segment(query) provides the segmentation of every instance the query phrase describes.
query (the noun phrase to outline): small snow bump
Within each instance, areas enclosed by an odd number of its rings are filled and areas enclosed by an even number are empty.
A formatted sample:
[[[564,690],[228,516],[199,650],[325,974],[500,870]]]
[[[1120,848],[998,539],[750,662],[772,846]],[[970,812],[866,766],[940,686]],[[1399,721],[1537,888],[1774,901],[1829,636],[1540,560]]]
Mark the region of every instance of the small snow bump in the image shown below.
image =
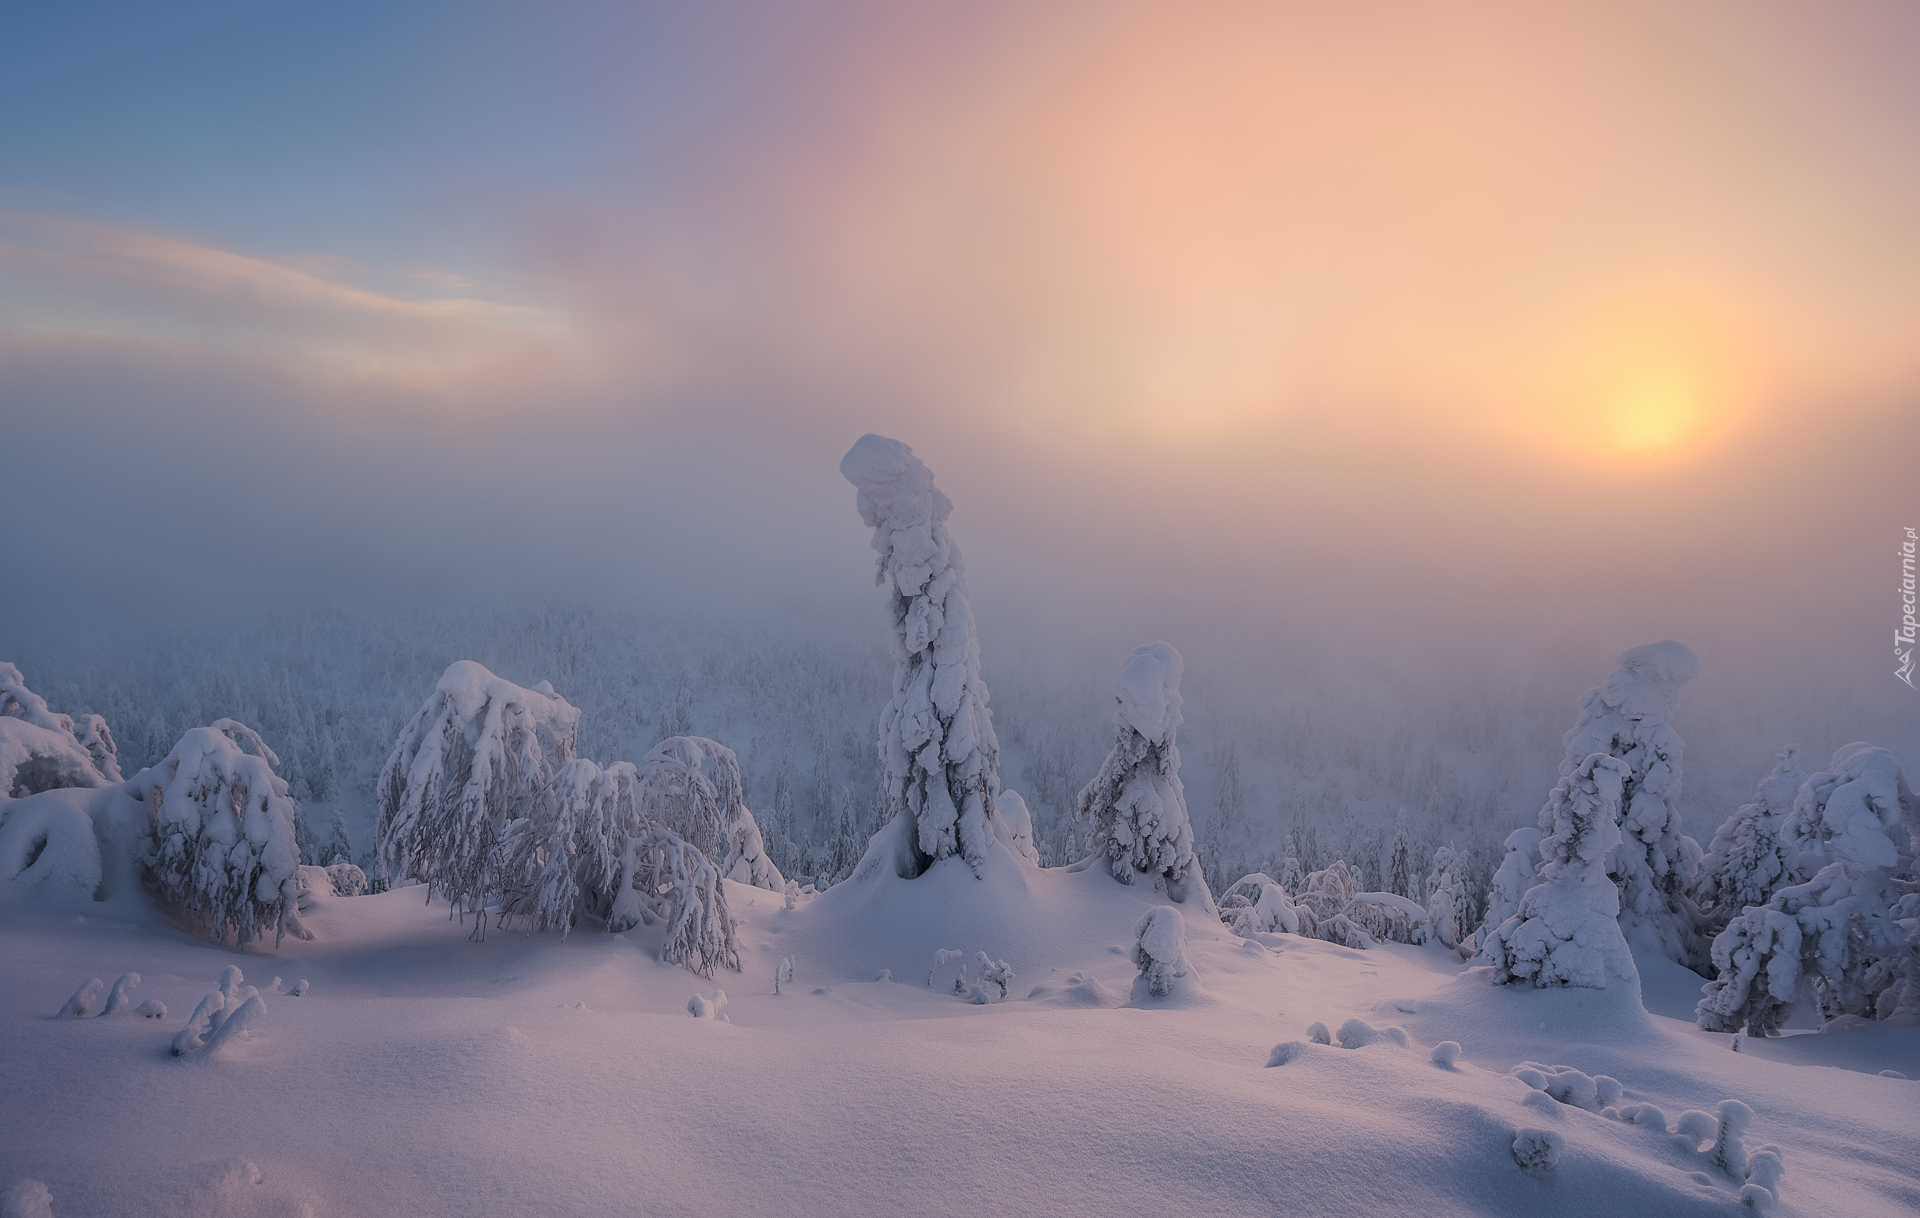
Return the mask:
[[[1454,1070],[1462,1048],[1456,1041],[1444,1041],[1435,1045],[1431,1054],[1431,1060],[1434,1065],[1450,1070]]]
[[[1266,1065],[1270,1068],[1288,1064],[1311,1052],[1311,1046],[1305,1042],[1297,1041],[1290,1041],[1275,1045],[1271,1051]]]

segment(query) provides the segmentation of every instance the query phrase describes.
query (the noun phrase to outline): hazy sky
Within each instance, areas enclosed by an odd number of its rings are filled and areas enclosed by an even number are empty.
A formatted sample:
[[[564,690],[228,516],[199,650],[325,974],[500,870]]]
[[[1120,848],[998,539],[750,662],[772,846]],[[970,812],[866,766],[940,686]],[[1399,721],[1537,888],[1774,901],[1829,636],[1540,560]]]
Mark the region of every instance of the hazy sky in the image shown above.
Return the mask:
[[[0,49],[0,557],[7,616],[294,600],[640,599],[742,610],[868,603],[870,554],[837,458],[869,429],[912,443],[950,493],[984,621],[1097,619],[1143,639],[1203,625],[1354,629],[1381,644],[1509,630],[1603,654],[1669,635],[1748,663],[1787,647],[1842,663],[1844,680],[1890,683],[1900,529],[1920,522],[1912,464],[1920,436],[1920,9],[1908,3],[1745,3],[1497,4],[38,5],[11,15]]]

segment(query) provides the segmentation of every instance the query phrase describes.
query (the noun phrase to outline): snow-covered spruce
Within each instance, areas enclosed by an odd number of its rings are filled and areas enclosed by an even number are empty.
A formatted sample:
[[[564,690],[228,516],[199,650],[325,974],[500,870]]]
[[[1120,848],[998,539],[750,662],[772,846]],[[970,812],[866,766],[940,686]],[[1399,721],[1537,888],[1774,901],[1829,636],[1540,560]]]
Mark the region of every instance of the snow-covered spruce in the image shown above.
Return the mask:
[[[205,922],[209,938],[223,943],[230,933],[239,944],[271,932],[277,945],[285,933],[311,938],[298,919],[294,806],[285,782],[272,770],[279,760],[252,729],[228,718],[187,732],[162,762],[139,773],[127,784],[129,793],[145,802],[154,840],[147,867],[162,899],[178,904],[191,920]]]
[[[1794,808],[1797,797],[1808,776],[1800,765],[1794,748],[1789,747],[1777,757],[1775,767],[1759,782],[1753,801],[1740,807],[1721,825],[1702,860],[1695,890],[1699,903],[1708,909],[1709,924],[1720,929],[1747,907],[1764,905],[1779,888],[1809,877],[1794,874],[1798,850],[1794,840]]]
[[[1351,870],[1342,858],[1331,866],[1307,875],[1295,900],[1296,907],[1303,915],[1301,933],[1355,949],[1366,949],[1374,946],[1376,941],[1352,916],[1356,890]]]
[[[1515,914],[1525,893],[1537,882],[1542,834],[1538,828],[1529,826],[1518,829],[1509,834],[1504,843],[1506,853],[1489,886],[1487,912],[1479,933],[1482,950],[1494,931]]]
[[[497,846],[508,821],[531,814],[547,795],[554,772],[575,757],[579,712],[544,682],[532,689],[520,688],[471,661],[457,661],[445,671],[429,699],[402,732],[379,777],[377,838],[381,865],[394,883],[413,875],[428,884],[428,899],[437,891],[459,912],[482,913],[487,896],[496,888]],[[475,935],[484,934],[484,917],[477,917]]]
[[[1462,935],[1455,916],[1456,900],[1455,853],[1451,847],[1443,845],[1436,850],[1433,860],[1433,869],[1426,880],[1428,935],[1446,948],[1457,947]]]
[[[893,635],[894,691],[881,719],[879,746],[888,822],[861,861],[860,873],[888,864],[910,879],[945,857],[963,857],[978,874],[988,850],[998,844],[993,824],[999,787],[998,746],[979,669],[979,649],[959,551],[946,529],[953,503],[934,486],[933,473],[901,442],[868,433],[841,459],[840,470],[857,489],[857,506],[863,522],[874,529],[872,545],[878,555],[876,582],[886,587]]]
[[[1494,984],[1521,982],[1542,988],[1560,986],[1604,988],[1614,981],[1635,982],[1638,976],[1618,921],[1619,893],[1606,871],[1606,860],[1621,838],[1617,811],[1631,770],[1625,762],[1598,752],[1589,755],[1553,792],[1548,805],[1552,833],[1541,842],[1540,881],[1524,894],[1515,913],[1491,932],[1482,956],[1492,964]]]
[[[1137,647],[1125,661],[1116,683],[1115,743],[1094,779],[1078,794],[1075,817],[1090,824],[1089,849],[1103,859],[1108,872],[1124,883],[1143,883],[1178,903],[1193,902],[1209,912],[1216,912],[1197,857],[1181,780],[1176,735],[1182,721],[1180,687],[1184,664],[1177,650],[1163,642]]]
[[[1601,686],[1586,692],[1576,726],[1567,733],[1559,775],[1562,782],[1575,773],[1592,753],[1604,753],[1628,766],[1620,801],[1620,839],[1607,859],[1607,872],[1618,887],[1622,928],[1632,938],[1689,967],[1705,964],[1705,946],[1695,929],[1697,915],[1689,896],[1701,852],[1696,842],[1680,833],[1677,806],[1681,788],[1682,741],[1671,725],[1682,687],[1698,675],[1699,661],[1693,650],[1678,642],[1666,641],[1634,647],[1617,658],[1618,667]],[[1552,804],[1541,812],[1540,829],[1551,833]]]
[[[1895,757],[1885,749],[1858,742],[1838,749],[1828,770],[1810,776],[1800,790],[1794,813],[1798,838],[1807,845],[1797,865],[1814,873],[1809,881],[1777,890],[1765,905],[1744,909],[1714,940],[1712,950],[1718,976],[1706,986],[1696,1014],[1702,1028],[1761,1036],[1774,1031],[1799,997],[1802,977],[1810,978],[1820,1015],[1827,1020],[1846,1015],[1920,1023],[1920,958],[1911,939],[1912,883],[1896,877],[1913,869],[1915,836],[1920,833],[1920,808]]]
[[[109,786],[122,781],[114,740],[103,718],[97,715],[70,716],[50,711],[45,700],[28,688],[18,666],[0,660],[0,796],[20,797],[56,788]]]
[[[1157,906],[1145,913],[1136,926],[1132,959],[1150,996],[1163,997],[1172,994],[1177,979],[1186,976],[1190,970],[1185,954],[1185,926],[1179,912],[1170,906]]]

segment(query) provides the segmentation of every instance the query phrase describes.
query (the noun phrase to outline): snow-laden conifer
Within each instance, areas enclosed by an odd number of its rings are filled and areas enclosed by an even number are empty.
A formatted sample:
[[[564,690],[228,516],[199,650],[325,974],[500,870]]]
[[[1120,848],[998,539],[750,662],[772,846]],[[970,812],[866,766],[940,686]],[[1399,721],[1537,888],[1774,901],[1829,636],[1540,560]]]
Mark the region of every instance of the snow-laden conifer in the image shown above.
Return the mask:
[[[1178,903],[1192,900],[1210,912],[1215,910],[1197,859],[1180,776],[1176,732],[1182,720],[1180,689],[1183,665],[1179,652],[1165,642],[1135,648],[1124,664],[1116,684],[1116,742],[1095,778],[1078,794],[1075,819],[1091,822],[1089,845],[1113,876],[1125,883],[1143,882]]]
[[[224,942],[230,933],[239,944],[272,932],[276,945],[286,931],[309,938],[298,919],[296,872],[300,862],[295,840],[294,807],[285,782],[272,770],[278,759],[252,729],[227,718],[208,727],[189,730],[160,763],[139,773],[128,783],[129,793],[146,802],[153,842],[147,865],[163,899],[177,903],[193,920],[205,923],[210,938]]]
[[[871,434],[862,437],[842,459],[840,470],[857,489],[860,518],[874,531],[878,583],[885,587],[893,632],[894,692],[881,720],[879,743],[889,837],[875,842],[902,876],[918,875],[940,859],[963,856],[978,874],[988,850],[997,845],[992,824],[999,789],[998,748],[979,667],[979,650],[960,555],[946,528],[953,503],[935,487],[932,473],[904,443]],[[882,856],[871,849],[867,857],[878,864]]]
[[[1577,724],[1566,736],[1560,775],[1562,782],[1582,768],[1591,754],[1603,753],[1625,762],[1630,770],[1621,787],[1620,839],[1607,860],[1608,873],[1618,887],[1623,930],[1634,940],[1660,951],[1671,960],[1692,966],[1704,963],[1704,946],[1696,931],[1697,914],[1689,896],[1701,852],[1696,842],[1680,833],[1677,803],[1681,788],[1682,741],[1671,725],[1682,687],[1698,675],[1699,661],[1693,650],[1676,641],[1663,641],[1633,648],[1622,654],[1606,682],[1584,695]],[[1551,832],[1552,804],[1541,812],[1541,832]]]
[[[43,698],[28,688],[21,672],[14,664],[0,661],[0,796],[21,797],[51,789],[67,787],[97,788],[122,782],[114,741],[103,717],[96,715],[71,716],[51,711]]]
[[[1388,891],[1398,896],[1412,898],[1413,875],[1411,853],[1411,816],[1405,808],[1396,816],[1395,835],[1390,854],[1386,887]]]
[[[1491,931],[1482,956],[1492,964],[1495,984],[1522,982],[1541,988],[1561,986],[1604,988],[1614,981],[1637,981],[1637,972],[1618,921],[1620,893],[1606,871],[1606,859],[1620,841],[1619,808],[1623,790],[1633,771],[1625,761],[1595,751],[1555,788],[1548,803],[1552,832],[1540,844],[1542,856],[1538,882],[1524,894],[1515,913]]]
[[[1696,888],[1700,903],[1711,910],[1710,922],[1721,928],[1747,907],[1764,905],[1778,889],[1809,877],[1795,874],[1797,855],[1794,809],[1797,796],[1808,778],[1791,746],[1778,757],[1772,770],[1758,785],[1753,801],[1737,809],[1719,828],[1702,861]]]
[[[1920,1006],[1907,1001],[1920,966],[1905,920],[1913,882],[1897,878],[1914,868],[1915,833],[1920,833],[1920,808],[1895,757],[1885,749],[1857,742],[1838,749],[1828,770],[1811,775],[1799,790],[1794,811],[1799,838],[1809,845],[1796,864],[1813,878],[1775,891],[1767,903],[1736,915],[1712,943],[1717,976],[1705,989],[1696,1014],[1703,1029],[1764,1035],[1775,1030],[1809,981],[1821,1017],[1853,1016],[1920,1020]]]
[[[1443,845],[1436,850],[1433,861],[1433,869],[1426,881],[1428,934],[1446,948],[1457,947],[1462,936],[1456,918],[1456,855],[1451,847]]]
[[[413,875],[444,896],[457,911],[479,913],[498,884],[495,872],[502,835],[508,821],[531,814],[547,795],[554,772],[574,758],[579,713],[544,682],[531,690],[519,687],[471,661],[457,661],[446,670],[429,699],[402,732],[379,777],[377,839],[382,867],[394,882]]]

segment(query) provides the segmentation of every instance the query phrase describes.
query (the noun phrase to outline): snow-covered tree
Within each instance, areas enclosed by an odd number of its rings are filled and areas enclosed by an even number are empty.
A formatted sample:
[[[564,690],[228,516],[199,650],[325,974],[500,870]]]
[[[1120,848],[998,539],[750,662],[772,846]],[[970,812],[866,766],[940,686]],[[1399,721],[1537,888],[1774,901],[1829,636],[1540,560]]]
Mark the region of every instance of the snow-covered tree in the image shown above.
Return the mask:
[[[1401,809],[1396,818],[1395,835],[1390,854],[1386,889],[1395,895],[1410,898],[1414,895],[1412,890],[1413,878],[1411,856],[1411,818],[1407,809]]]
[[[620,761],[603,769],[588,759],[571,760],[554,777],[547,797],[535,802],[531,814],[507,825],[501,847],[501,918],[526,917],[531,930],[559,930],[563,938],[584,913],[604,920],[609,932],[664,918],[667,926],[661,958],[709,976],[720,966],[739,968],[734,926],[712,859],[668,824],[669,819],[711,832],[714,823],[725,824],[725,781],[715,785],[700,763],[719,760],[705,746],[732,755],[711,741],[680,737],[653,751],[640,766]]]
[[[637,794],[647,823],[673,830],[718,864],[722,876],[776,892],[784,888],[784,879],[769,857],[758,825],[744,801],[744,790],[738,758],[731,749],[705,737],[675,736],[657,745],[637,765]]]
[[[999,789],[998,746],[979,669],[979,649],[960,555],[946,528],[953,503],[935,487],[932,473],[904,443],[871,434],[861,437],[841,461],[840,470],[856,488],[860,518],[874,530],[872,545],[878,555],[877,582],[888,589],[888,608],[893,630],[894,692],[881,720],[879,747],[890,834],[867,855],[878,865],[883,856],[902,876],[916,876],[941,859],[962,856],[978,874],[988,850],[997,846],[992,822]]]
[[[1219,906],[1221,919],[1234,934],[1247,939],[1258,933],[1287,933],[1312,935],[1315,928],[1311,913],[1297,908],[1284,890],[1265,872],[1249,874],[1223,888]]]
[[[1445,947],[1452,948],[1459,944],[1461,934],[1455,912],[1456,898],[1455,853],[1451,847],[1443,845],[1436,850],[1433,861],[1433,869],[1426,882],[1427,900],[1427,920],[1430,935]]]
[[[98,715],[70,716],[51,711],[44,699],[27,687],[19,669],[11,663],[0,661],[0,796],[20,797],[55,788],[72,787],[96,788],[122,782],[114,741],[104,719]]]
[[[437,889],[457,911],[480,913],[488,896],[498,890],[498,846],[509,821],[535,812],[537,803],[547,797],[554,772],[575,757],[579,713],[544,682],[532,689],[519,688],[472,661],[457,661],[446,670],[429,699],[402,732],[379,777],[377,839],[382,866],[394,882],[411,875],[427,882],[429,900]],[[476,920],[476,934],[483,934],[483,920]]]
[[[1185,924],[1178,911],[1169,906],[1158,906],[1145,913],[1135,927],[1135,945],[1131,956],[1151,997],[1163,997],[1173,993],[1177,979],[1187,976],[1191,968],[1185,956]]]
[[[326,844],[321,850],[317,861],[323,866],[330,866],[336,863],[352,863],[354,857],[350,838],[342,811],[336,807],[330,819],[329,836]]]
[[[272,771],[277,758],[252,729],[227,718],[208,727],[189,730],[160,763],[139,773],[128,784],[128,792],[146,803],[154,837],[147,864],[162,898],[178,904],[193,920],[205,922],[210,938],[223,943],[230,933],[239,944],[272,932],[276,945],[289,930],[301,938],[311,937],[298,922],[296,873],[300,860],[295,840],[293,803],[283,780]]]
[[[1537,881],[1540,860],[1539,847],[1543,836],[1538,828],[1530,826],[1514,830],[1504,841],[1506,853],[1489,886],[1487,911],[1479,932],[1479,938],[1482,945],[1490,939],[1491,932],[1516,913],[1524,895]]]
[[[1165,642],[1135,648],[1124,664],[1116,685],[1116,742],[1095,778],[1078,794],[1075,819],[1091,822],[1090,847],[1103,858],[1109,872],[1124,883],[1143,882],[1181,904],[1191,899],[1212,913],[1215,909],[1196,855],[1180,777],[1176,732],[1182,720],[1179,688],[1184,666],[1178,652]]]
[[[1016,790],[1006,789],[1001,792],[996,806],[996,827],[1004,843],[1011,851],[1037,866],[1040,860],[1034,837],[1032,815],[1023,797]]]
[[[1681,787],[1682,741],[1669,722],[1677,712],[1680,689],[1699,674],[1699,661],[1693,650],[1678,642],[1664,641],[1635,647],[1622,654],[1605,684],[1586,692],[1576,726],[1566,734],[1560,777],[1563,781],[1584,767],[1590,754],[1603,753],[1625,762],[1629,768],[1621,796],[1620,840],[1607,860],[1607,870],[1619,890],[1622,927],[1629,937],[1688,967],[1704,965],[1704,945],[1696,930],[1698,916],[1689,896],[1701,852],[1696,842],[1680,834],[1677,804]],[[1552,803],[1541,812],[1540,829],[1551,833]]]
[[[1710,924],[1722,928],[1746,907],[1764,905],[1779,888],[1810,877],[1794,874],[1799,850],[1795,842],[1795,801],[1807,778],[1792,747],[1779,755],[1771,772],[1758,784],[1753,802],[1741,806],[1720,827],[1702,861],[1696,889],[1700,904],[1711,909]]]
[[[1828,770],[1811,775],[1799,790],[1794,811],[1801,839],[1810,845],[1797,864],[1813,874],[1809,881],[1776,890],[1764,906],[1751,907],[1733,918],[1713,942],[1713,959],[1720,975],[1706,986],[1696,1014],[1702,1028],[1734,1032],[1744,1025],[1753,1036],[1773,1031],[1800,997],[1802,977],[1809,978],[1821,1017],[1920,1018],[1920,1006],[1907,1003],[1920,967],[1905,919],[1915,882],[1898,878],[1914,868],[1915,835],[1920,833],[1920,808],[1895,757],[1885,749],[1857,742],[1838,749]]]
[[[1625,761],[1595,751],[1555,788],[1548,804],[1552,832],[1541,843],[1540,881],[1526,891],[1515,914],[1492,930],[1482,956],[1492,963],[1494,984],[1524,982],[1539,988],[1566,986],[1604,989],[1611,981],[1635,981],[1638,975],[1618,920],[1620,895],[1606,871],[1606,859],[1620,841],[1619,810],[1623,790],[1633,771]]]

